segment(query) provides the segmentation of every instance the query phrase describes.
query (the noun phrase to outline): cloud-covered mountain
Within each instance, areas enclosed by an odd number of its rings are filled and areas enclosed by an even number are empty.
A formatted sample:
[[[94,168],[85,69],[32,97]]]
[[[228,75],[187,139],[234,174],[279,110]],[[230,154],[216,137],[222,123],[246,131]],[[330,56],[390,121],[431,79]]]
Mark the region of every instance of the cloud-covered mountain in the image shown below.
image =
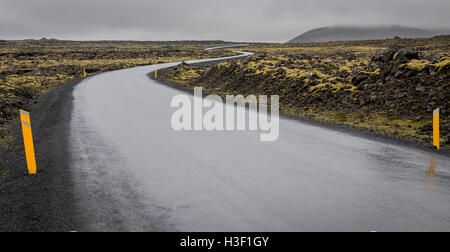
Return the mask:
[[[434,33],[426,30],[415,28],[394,25],[392,26],[379,26],[367,27],[343,26],[325,27],[311,30],[289,41],[288,43],[303,43],[318,42],[341,41],[366,40],[375,40],[392,38],[396,37],[407,38],[425,38],[434,36]]]

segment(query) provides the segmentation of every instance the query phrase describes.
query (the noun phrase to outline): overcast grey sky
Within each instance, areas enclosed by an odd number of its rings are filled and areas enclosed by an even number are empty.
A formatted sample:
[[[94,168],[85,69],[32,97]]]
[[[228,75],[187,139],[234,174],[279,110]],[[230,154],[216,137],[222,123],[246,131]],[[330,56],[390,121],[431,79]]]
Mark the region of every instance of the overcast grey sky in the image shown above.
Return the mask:
[[[422,28],[450,28],[450,0],[277,0],[0,0],[0,39],[47,38],[86,40],[118,39],[123,40],[216,40],[284,42],[310,29],[325,26],[346,24],[367,25],[383,25],[396,24]]]

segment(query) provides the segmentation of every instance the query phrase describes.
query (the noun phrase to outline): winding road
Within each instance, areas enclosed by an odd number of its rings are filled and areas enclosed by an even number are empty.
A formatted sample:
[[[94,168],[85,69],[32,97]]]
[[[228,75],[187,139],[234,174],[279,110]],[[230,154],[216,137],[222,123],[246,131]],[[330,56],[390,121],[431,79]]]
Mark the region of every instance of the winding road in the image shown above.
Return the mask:
[[[273,142],[259,142],[259,132],[240,131],[236,132],[174,131],[171,126],[171,118],[176,109],[170,106],[172,98],[183,92],[160,84],[146,76],[150,72],[179,64],[173,63],[141,67],[105,73],[86,79],[76,86],[73,93],[74,100],[70,126],[70,168],[74,181],[76,202],[85,231],[331,231],[450,231],[450,158],[413,148],[373,140],[288,119],[280,119],[280,140]]]

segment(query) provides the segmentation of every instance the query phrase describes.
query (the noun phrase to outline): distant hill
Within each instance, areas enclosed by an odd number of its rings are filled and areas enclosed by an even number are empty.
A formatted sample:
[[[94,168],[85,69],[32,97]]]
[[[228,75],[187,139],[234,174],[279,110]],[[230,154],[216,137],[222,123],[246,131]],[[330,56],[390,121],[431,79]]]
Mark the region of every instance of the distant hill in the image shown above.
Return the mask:
[[[446,35],[450,35],[450,29],[434,29],[429,31],[431,32],[436,36]]]
[[[367,40],[377,40],[397,37],[406,38],[427,38],[432,37],[434,33],[421,29],[399,26],[392,26],[363,27],[342,26],[326,27],[311,30],[299,36],[288,42],[289,43],[304,43],[319,42],[342,41]]]

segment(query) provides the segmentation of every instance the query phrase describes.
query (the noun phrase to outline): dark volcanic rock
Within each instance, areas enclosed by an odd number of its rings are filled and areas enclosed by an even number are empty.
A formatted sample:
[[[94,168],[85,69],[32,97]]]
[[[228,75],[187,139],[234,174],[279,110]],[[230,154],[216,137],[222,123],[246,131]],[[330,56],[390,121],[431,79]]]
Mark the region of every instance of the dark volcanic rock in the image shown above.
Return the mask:
[[[429,132],[433,131],[433,126],[431,125],[426,125],[422,127],[421,130],[423,132]]]
[[[314,80],[320,77],[318,75],[316,72],[311,72],[308,74],[308,77],[310,80]]]
[[[370,76],[362,72],[361,72],[357,74],[352,78],[352,84],[354,84],[356,86],[360,86],[360,84],[361,84],[368,79],[369,79]]]
[[[384,52],[378,53],[372,56],[372,61],[378,63],[384,64],[388,64],[394,62],[398,64],[403,64],[408,62],[414,59],[419,59],[419,52],[415,51],[416,50],[406,48],[402,45],[392,45],[388,50]]]
[[[407,63],[408,62],[414,59],[419,59],[419,54],[418,52],[411,49],[399,49],[401,50],[397,51],[393,58],[393,60],[398,62],[401,64]]]

